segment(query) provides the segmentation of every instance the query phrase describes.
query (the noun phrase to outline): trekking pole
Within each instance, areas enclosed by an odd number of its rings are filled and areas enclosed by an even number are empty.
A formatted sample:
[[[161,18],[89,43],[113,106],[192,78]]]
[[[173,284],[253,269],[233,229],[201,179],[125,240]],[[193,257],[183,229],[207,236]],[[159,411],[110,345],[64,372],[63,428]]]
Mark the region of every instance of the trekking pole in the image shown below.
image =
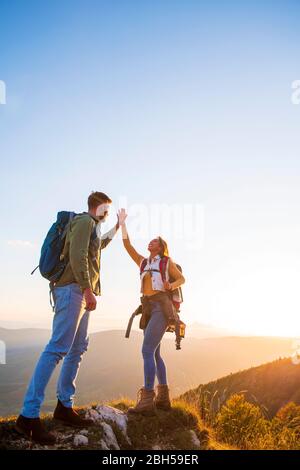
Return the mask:
[[[132,325],[133,321],[135,317],[136,316],[142,313],[142,305],[139,305],[137,309],[134,311],[130,317],[127,327],[125,335],[125,338],[129,338]]]

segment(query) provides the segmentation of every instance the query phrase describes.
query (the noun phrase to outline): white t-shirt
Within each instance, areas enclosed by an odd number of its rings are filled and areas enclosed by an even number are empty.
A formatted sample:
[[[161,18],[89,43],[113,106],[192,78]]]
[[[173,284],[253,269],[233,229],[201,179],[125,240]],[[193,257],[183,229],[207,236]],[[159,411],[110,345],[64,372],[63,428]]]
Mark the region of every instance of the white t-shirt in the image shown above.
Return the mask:
[[[153,258],[154,259],[147,258],[147,263],[144,269],[144,270],[141,274],[141,293],[143,289],[143,280],[147,272],[150,272],[151,276],[152,289],[155,291],[161,291],[165,292],[165,290],[161,274],[159,268],[161,257],[158,255]],[[168,260],[166,268],[166,280],[169,281],[169,260]],[[144,260],[144,258],[141,263],[142,264]]]

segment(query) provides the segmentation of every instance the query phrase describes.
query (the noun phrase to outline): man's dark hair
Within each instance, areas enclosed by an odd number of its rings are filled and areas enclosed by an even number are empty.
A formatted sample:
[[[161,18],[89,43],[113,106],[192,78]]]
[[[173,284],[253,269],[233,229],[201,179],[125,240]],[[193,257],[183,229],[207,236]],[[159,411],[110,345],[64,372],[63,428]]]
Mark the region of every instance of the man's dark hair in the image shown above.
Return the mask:
[[[112,201],[105,193],[96,191],[91,193],[88,198],[88,207],[89,209],[93,209],[100,205],[100,204],[107,203],[111,203]]]

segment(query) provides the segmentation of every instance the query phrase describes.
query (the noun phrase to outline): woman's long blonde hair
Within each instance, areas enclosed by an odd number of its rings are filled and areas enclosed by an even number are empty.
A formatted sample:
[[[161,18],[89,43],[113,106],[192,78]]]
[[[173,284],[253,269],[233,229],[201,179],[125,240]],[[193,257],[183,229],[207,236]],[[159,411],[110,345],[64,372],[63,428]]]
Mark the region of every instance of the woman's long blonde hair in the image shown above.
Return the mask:
[[[159,253],[161,257],[164,256],[169,256],[169,252],[167,243],[162,237],[158,236],[159,244],[160,242],[161,249],[160,253]]]

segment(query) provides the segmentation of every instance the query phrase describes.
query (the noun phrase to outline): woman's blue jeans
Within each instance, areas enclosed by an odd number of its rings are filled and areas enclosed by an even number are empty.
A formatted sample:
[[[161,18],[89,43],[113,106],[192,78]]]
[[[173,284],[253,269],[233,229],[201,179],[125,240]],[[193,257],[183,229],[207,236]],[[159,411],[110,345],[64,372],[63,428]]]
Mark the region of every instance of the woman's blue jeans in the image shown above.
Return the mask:
[[[167,384],[166,369],[164,362],[160,354],[160,344],[167,327],[167,321],[159,301],[150,301],[151,309],[151,316],[147,325],[144,331],[144,337],[142,349],[142,353],[144,362],[144,386],[146,390],[154,390],[155,377],[157,377],[159,384]]]
[[[72,407],[75,391],[75,382],[82,356],[87,349],[88,345],[88,328],[90,312],[85,310],[85,301],[81,290],[78,284],[73,283],[65,286],[54,288],[55,310],[52,335],[50,341],[41,355],[34,372],[25,396],[23,407],[21,413],[24,417],[35,418],[39,416],[41,404],[43,403],[45,394],[46,387],[55,368],[61,359],[64,359],[57,385],[57,397],[65,407]]]

